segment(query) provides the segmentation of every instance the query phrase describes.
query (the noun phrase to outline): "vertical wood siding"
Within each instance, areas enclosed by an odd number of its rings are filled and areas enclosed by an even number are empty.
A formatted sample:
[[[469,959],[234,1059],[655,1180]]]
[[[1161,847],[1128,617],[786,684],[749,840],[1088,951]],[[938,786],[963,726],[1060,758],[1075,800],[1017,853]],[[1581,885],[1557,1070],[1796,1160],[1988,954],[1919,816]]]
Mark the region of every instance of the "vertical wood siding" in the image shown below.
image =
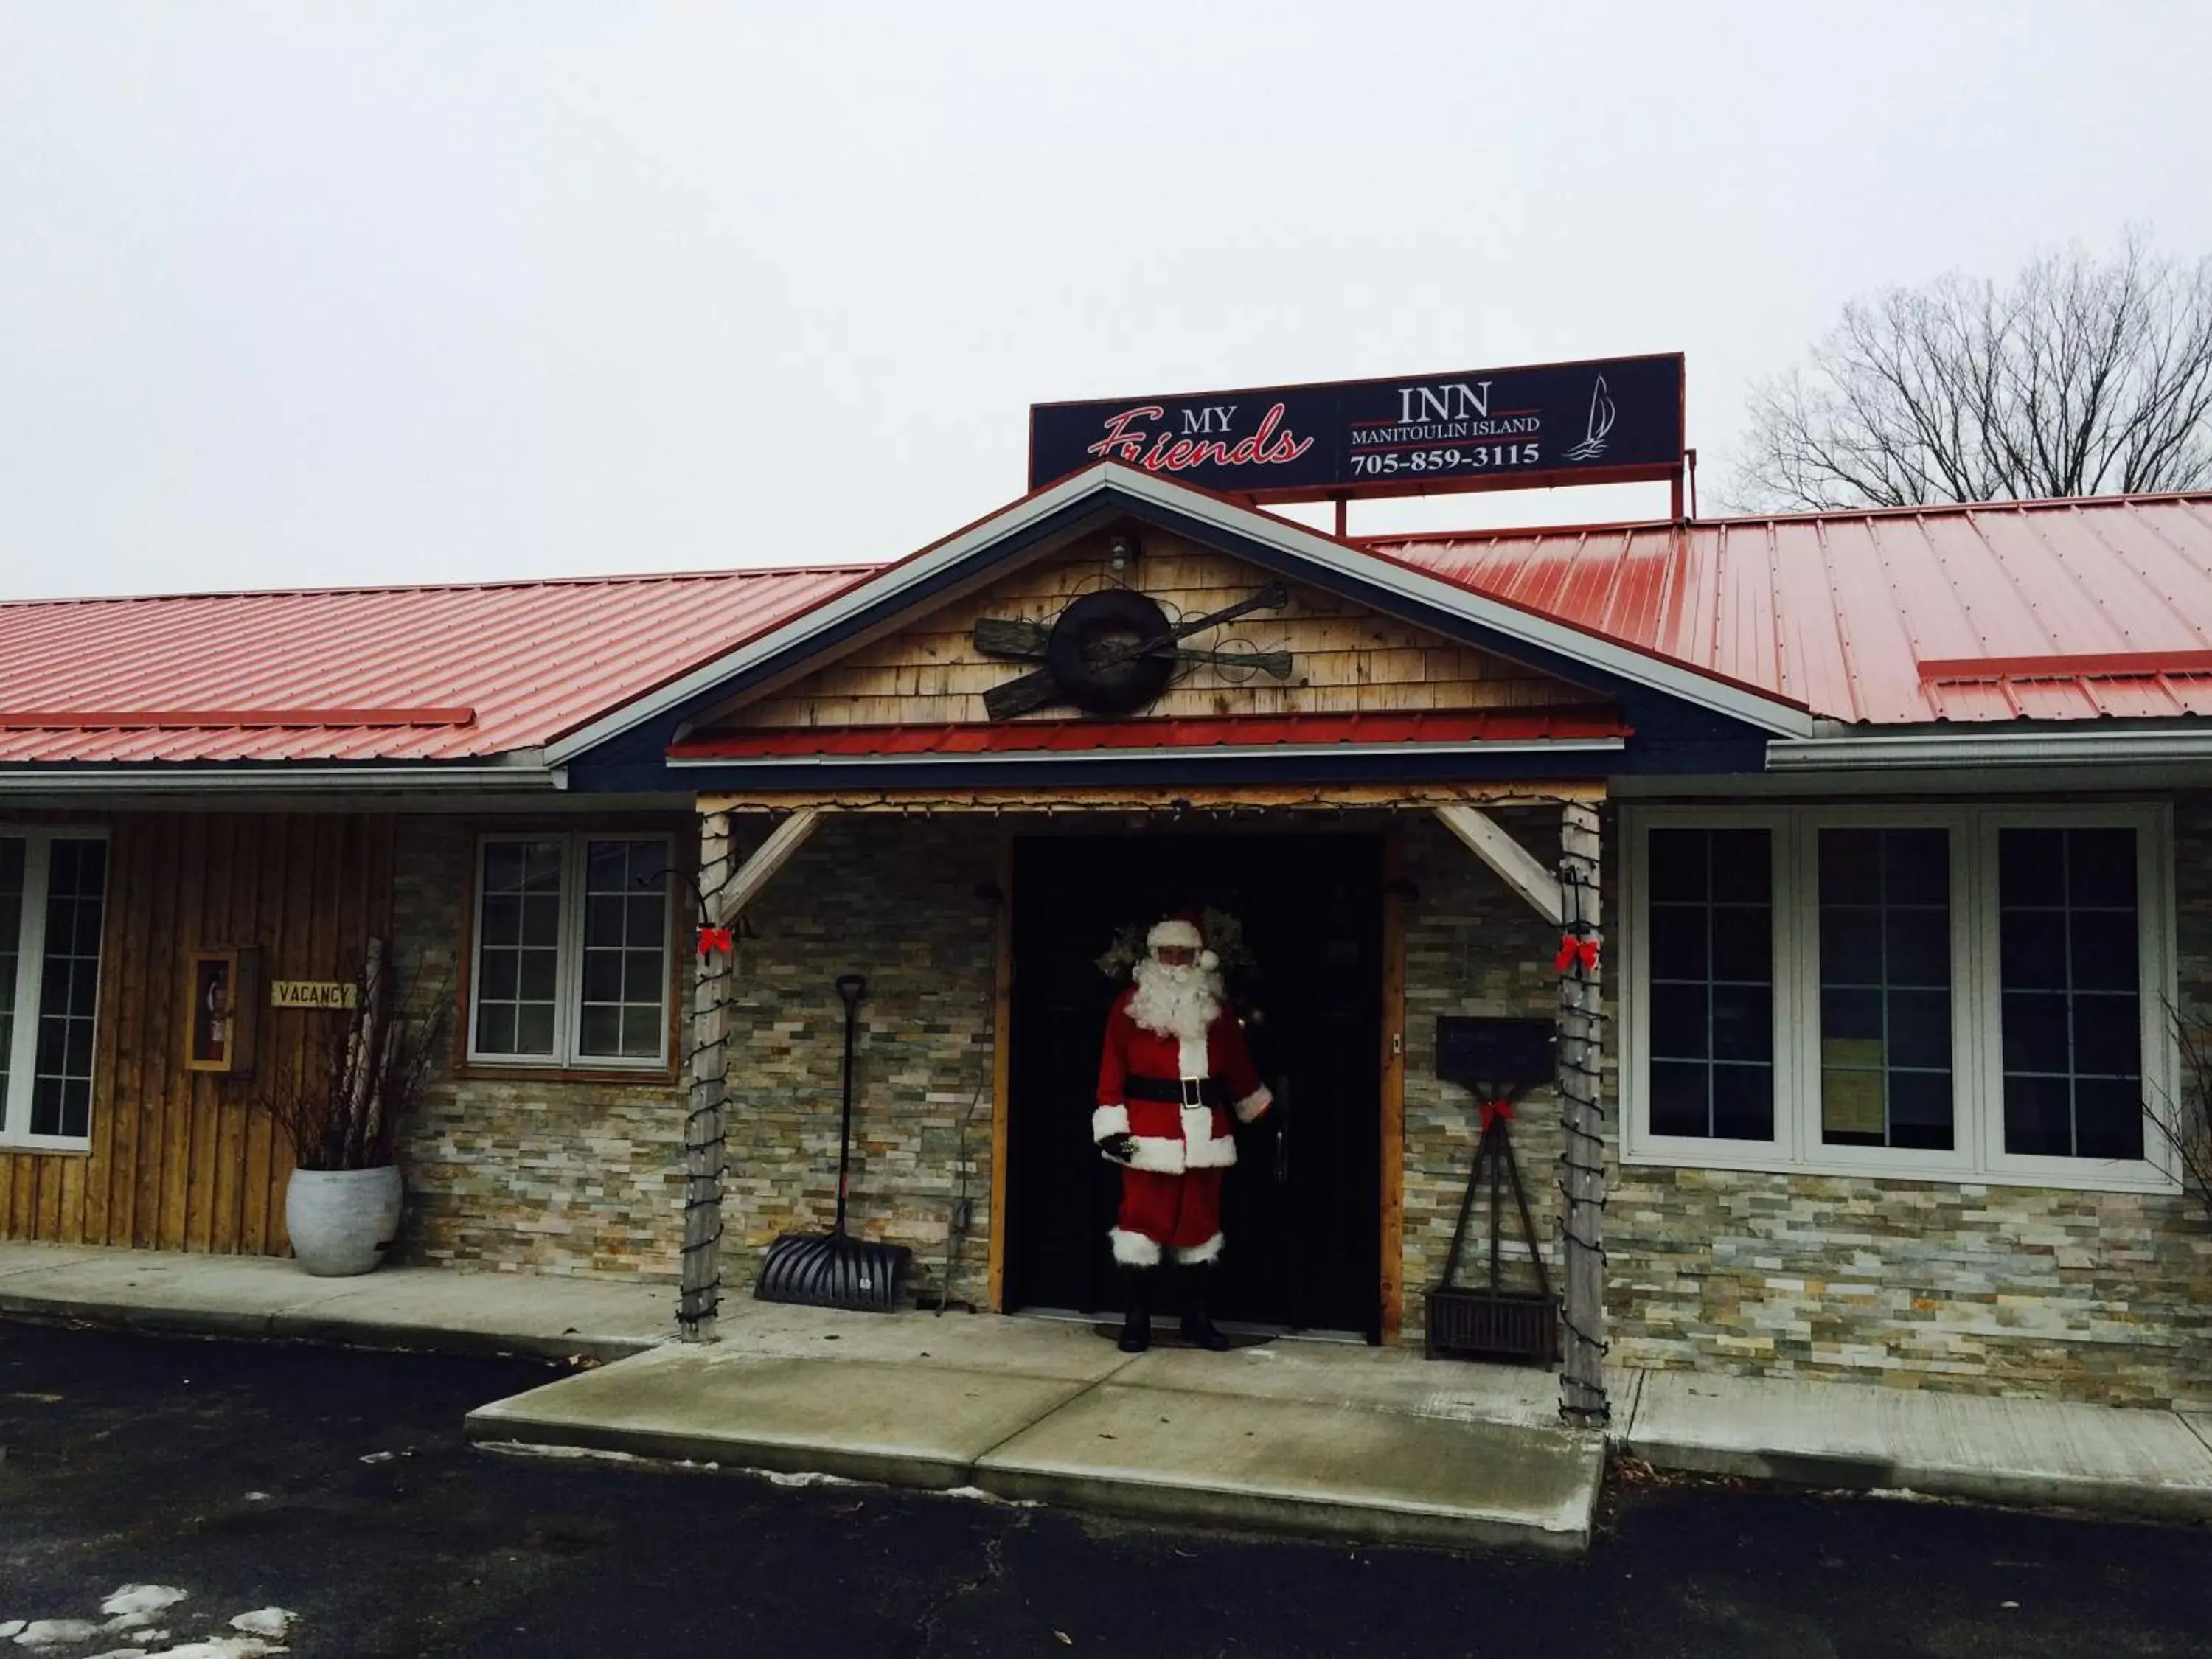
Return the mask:
[[[90,1155],[0,1152],[0,1235],[10,1238],[243,1254],[287,1254],[282,1205],[291,1153],[252,1098],[276,1064],[301,1056],[311,1024],[340,1018],[331,1012],[268,1008],[268,981],[352,979],[370,937],[391,935],[394,822],[389,814],[128,813],[113,817],[98,1015]],[[258,1024],[251,1075],[222,1078],[185,1071],[182,1062],[185,955],[193,948],[258,945]]]

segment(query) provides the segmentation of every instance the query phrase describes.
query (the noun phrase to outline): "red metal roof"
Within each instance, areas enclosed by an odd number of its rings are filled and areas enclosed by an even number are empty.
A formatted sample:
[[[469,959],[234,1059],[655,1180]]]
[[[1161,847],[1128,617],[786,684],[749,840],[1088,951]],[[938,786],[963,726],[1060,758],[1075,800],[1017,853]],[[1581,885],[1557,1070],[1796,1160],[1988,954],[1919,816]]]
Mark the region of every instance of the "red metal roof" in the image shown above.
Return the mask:
[[[728,760],[817,757],[872,757],[1077,752],[1122,750],[1272,747],[1284,745],[1413,745],[1622,738],[1630,733],[1616,719],[1601,713],[1517,710],[1500,713],[1277,715],[1120,720],[1057,720],[995,725],[961,724],[835,728],[775,728],[709,733],[671,747],[672,759]]]
[[[1875,723],[2169,718],[2212,711],[2212,493],[1369,541],[1370,549],[1484,594],[1847,720]],[[704,664],[852,585],[875,567],[845,567],[461,586],[0,604],[0,763],[463,760],[534,748]],[[1138,722],[1144,744],[1230,742],[1201,732],[1164,739],[1159,725]],[[1375,741],[1364,726],[1357,736],[1278,741]]]
[[[1946,507],[1560,532],[1513,532],[1370,542],[1375,550],[1492,597],[1529,607],[1691,665],[1800,701],[1826,717],[1875,724],[2212,714],[2212,678],[2203,653],[2212,647],[2212,494]]]
[[[580,580],[0,604],[0,762],[457,761],[533,747],[786,620],[857,579],[858,568],[839,567]]]

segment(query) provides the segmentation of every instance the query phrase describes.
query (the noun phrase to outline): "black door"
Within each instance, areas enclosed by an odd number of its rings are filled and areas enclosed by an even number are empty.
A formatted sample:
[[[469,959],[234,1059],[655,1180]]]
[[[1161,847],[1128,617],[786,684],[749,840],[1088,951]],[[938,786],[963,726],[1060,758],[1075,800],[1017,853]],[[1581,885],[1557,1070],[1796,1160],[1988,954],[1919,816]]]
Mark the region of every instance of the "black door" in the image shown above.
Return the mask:
[[[1228,1172],[1224,1209],[1227,1243],[1215,1291],[1215,1316],[1288,1328],[1357,1331],[1379,1340],[1379,1151],[1382,848],[1375,836],[1267,836],[1149,832],[1118,837],[1037,837],[1017,842],[1007,1270],[1008,1305],[1096,1311],[1117,1306],[1118,1291],[1106,1237],[1118,1207],[1119,1171],[1099,1158],[1090,1139],[1090,1119],[1105,1018],[1120,986],[1097,965],[1123,927],[1144,927],[1169,911],[1217,909],[1240,921],[1252,963],[1229,978],[1260,1073],[1283,1103],[1279,1133],[1239,1129],[1240,1163]]]

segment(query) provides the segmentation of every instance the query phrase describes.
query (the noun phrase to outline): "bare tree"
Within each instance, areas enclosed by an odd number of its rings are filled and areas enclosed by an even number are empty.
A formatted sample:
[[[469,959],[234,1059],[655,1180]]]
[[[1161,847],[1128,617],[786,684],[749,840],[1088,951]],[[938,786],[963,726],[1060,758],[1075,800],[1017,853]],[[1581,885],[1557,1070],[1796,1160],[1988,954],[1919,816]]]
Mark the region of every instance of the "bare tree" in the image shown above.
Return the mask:
[[[1952,274],[1919,289],[1894,289],[1851,302],[1807,364],[1756,386],[1749,400],[1750,427],[1728,497],[1738,510],[1802,510],[2180,489],[2212,483],[2212,257],[2186,265],[2157,255],[2132,231],[2112,258],[2100,262],[2077,249],[2036,260],[2008,287]]]

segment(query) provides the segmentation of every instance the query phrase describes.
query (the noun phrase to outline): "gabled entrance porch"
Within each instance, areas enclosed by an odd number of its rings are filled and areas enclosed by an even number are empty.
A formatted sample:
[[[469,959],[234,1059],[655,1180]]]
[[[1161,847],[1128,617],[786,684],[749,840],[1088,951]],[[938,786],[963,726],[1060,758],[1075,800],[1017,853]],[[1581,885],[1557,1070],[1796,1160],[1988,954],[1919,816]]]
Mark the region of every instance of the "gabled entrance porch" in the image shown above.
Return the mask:
[[[690,1195],[685,1311],[691,1333],[710,1338],[714,1311],[750,1286],[754,1250],[783,1231],[823,1225],[836,1165],[834,1071],[819,1036],[824,974],[890,963],[862,1066],[853,1193],[858,1229],[915,1248],[927,1303],[947,1294],[988,1310],[1112,1306],[1085,1256],[1104,1257],[1109,1214],[1084,1209],[1101,1173],[1085,1128],[1109,982],[1091,962],[1152,904],[1213,897],[1235,905],[1245,870],[1255,892],[1296,882],[1298,904],[1325,902],[1334,872],[1348,903],[1342,938],[1316,938],[1255,912],[1274,975],[1304,982],[1280,1005],[1301,1029],[1265,1057],[1296,1072],[1282,1140],[1253,1148],[1229,1174],[1249,1226],[1230,1250],[1254,1259],[1244,1317],[1395,1341],[1418,1322],[1468,1176],[1477,1114],[1468,1094],[1435,1076],[1434,1013],[1540,1016],[1567,1030],[1566,1106],[1532,1105],[1523,1150],[1546,1217],[1540,1239],[1565,1296],[1569,1395],[1593,1417],[1602,1409],[1596,1156],[1568,1157],[1573,1124],[1595,1115],[1595,952],[1564,970],[1553,960],[1565,932],[1596,939],[1595,786],[1548,782],[1201,789],[904,792],[703,797],[708,924],[725,928],[742,910],[761,935],[708,963],[695,1027],[695,1175]],[[1024,916],[1043,867],[1060,870],[1058,908],[1084,912],[1066,938]],[[1281,1248],[1291,1199],[1334,1226],[1322,1260]],[[1267,1302],[1302,1290],[1270,1267],[1279,1258],[1316,1276],[1342,1309]],[[945,1231],[963,1188],[973,1192],[973,1278],[957,1271],[962,1240]],[[1555,1162],[1587,1217],[1550,1205]],[[990,1106],[968,1134],[957,1106],[973,1088]],[[1571,876],[1565,883],[1535,852],[1548,831]],[[1313,963],[1339,954],[1341,985]],[[1308,1186],[1275,1179],[1284,1156]]]

